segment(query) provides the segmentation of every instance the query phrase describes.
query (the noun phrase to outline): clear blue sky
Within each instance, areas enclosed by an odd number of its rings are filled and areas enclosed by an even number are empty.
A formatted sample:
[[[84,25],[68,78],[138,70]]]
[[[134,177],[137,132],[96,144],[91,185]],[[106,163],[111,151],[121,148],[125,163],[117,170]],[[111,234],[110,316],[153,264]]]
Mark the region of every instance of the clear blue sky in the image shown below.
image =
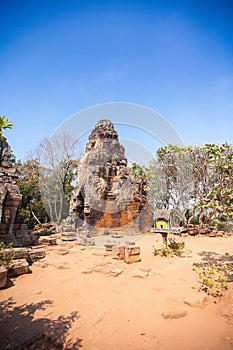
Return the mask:
[[[105,102],[122,101],[140,104],[158,111],[177,129],[186,144],[200,144],[204,142],[232,142],[233,120],[233,4],[231,0],[216,0],[130,1],[77,1],[10,0],[6,1],[0,0],[0,78],[0,115],[6,115],[14,124],[14,129],[5,133],[17,157],[22,158],[31,150],[35,148],[44,136],[49,136],[59,124],[71,115],[84,108]]]

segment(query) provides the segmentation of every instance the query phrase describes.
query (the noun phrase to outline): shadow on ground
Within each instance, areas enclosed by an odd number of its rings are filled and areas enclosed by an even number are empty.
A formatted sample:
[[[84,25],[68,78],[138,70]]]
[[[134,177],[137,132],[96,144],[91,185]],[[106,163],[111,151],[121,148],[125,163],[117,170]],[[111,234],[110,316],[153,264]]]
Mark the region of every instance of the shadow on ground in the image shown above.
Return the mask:
[[[78,339],[66,342],[66,338],[72,325],[79,317],[77,311],[72,312],[69,316],[60,315],[57,319],[53,320],[46,318],[34,319],[35,312],[39,310],[43,311],[54,303],[49,300],[17,306],[12,297],[7,300],[0,303],[0,339],[1,349],[10,350],[47,350],[64,349],[68,350],[75,349],[80,349],[82,346],[82,340]],[[48,309],[46,316],[50,313]]]
[[[226,253],[222,255],[223,254],[218,254],[214,252],[209,252],[203,251],[197,254],[202,257],[203,264],[202,262],[202,266],[211,265],[221,270],[224,265],[227,267],[228,279],[229,282],[233,282],[233,255]]]

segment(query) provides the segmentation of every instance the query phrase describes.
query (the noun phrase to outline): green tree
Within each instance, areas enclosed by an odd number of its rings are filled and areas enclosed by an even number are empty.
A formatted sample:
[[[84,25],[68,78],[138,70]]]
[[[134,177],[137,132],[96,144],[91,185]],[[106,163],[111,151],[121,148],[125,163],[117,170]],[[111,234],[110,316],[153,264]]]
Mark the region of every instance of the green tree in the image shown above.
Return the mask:
[[[226,143],[221,145],[211,144],[206,144],[202,146],[195,146],[181,147],[174,145],[165,146],[160,148],[157,153],[157,157],[153,164],[149,167],[149,195],[152,196],[154,201],[167,203],[172,211],[173,215],[180,220],[183,224],[189,221],[193,218],[197,218],[200,224],[209,222],[214,219],[225,221],[233,218],[233,146]]]
[[[194,168],[197,185],[196,186],[197,206],[200,210],[199,220],[202,222],[208,223],[212,220],[216,218],[223,221],[226,221],[233,218],[233,194],[232,190],[233,186],[233,146],[226,143],[221,145],[211,144],[206,144],[200,147],[195,157],[198,162]]]
[[[3,132],[3,130],[8,129],[12,129],[13,125],[5,116],[0,116],[0,140],[4,140],[5,142],[5,139],[2,134]]]
[[[131,166],[131,170],[134,177],[135,178],[137,178],[141,176],[144,177],[146,176],[146,169],[145,167],[140,165],[135,162],[133,162]]]
[[[190,212],[192,208],[193,193],[194,187],[192,166],[190,160],[190,151],[189,147],[180,146],[174,145],[167,145],[169,146],[164,146],[158,149],[157,154],[157,167],[161,175],[160,184],[162,181],[163,191],[163,200],[170,208],[172,212],[173,217],[184,224],[188,222],[187,212],[191,213]]]
[[[40,165],[38,160],[34,159],[30,159],[24,163],[18,162],[17,167],[21,174],[18,183],[19,188],[22,195],[21,213],[20,213],[26,223],[31,227],[32,227],[36,224],[40,223],[45,222],[49,219],[47,214],[44,208],[41,195],[39,183],[39,171]]]

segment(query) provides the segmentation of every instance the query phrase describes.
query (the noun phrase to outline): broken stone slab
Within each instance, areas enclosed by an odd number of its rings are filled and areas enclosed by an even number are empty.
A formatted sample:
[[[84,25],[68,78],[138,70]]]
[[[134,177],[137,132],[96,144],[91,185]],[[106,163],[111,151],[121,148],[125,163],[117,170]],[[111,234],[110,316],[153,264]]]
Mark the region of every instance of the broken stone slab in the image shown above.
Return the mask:
[[[27,274],[29,271],[29,263],[24,259],[17,259],[12,261],[11,261],[8,267],[8,276],[11,277],[20,275],[25,274]]]
[[[49,236],[42,236],[40,237],[39,237],[38,241],[40,244],[51,245],[57,245],[57,239],[53,237]]]
[[[65,255],[69,254],[69,250],[68,250],[64,248],[60,248],[60,249],[56,251],[56,254],[61,255]]]
[[[50,265],[60,270],[68,269],[70,268],[67,263],[67,262],[54,261],[50,263],[47,264]]]
[[[104,263],[97,264],[93,269],[94,272],[98,272],[106,274],[112,272],[110,271],[114,268],[110,262],[102,262]]]
[[[32,247],[29,251],[28,259],[29,263],[32,263],[36,261],[45,257],[46,256],[46,252],[44,248],[38,247]]]
[[[111,273],[111,272],[113,268],[113,266],[103,266],[101,267],[97,267],[93,269],[94,272],[98,272],[103,274],[107,274]]]
[[[116,269],[112,269],[110,273],[111,276],[116,277],[123,273],[124,270],[119,268],[114,268]]]
[[[145,271],[141,270],[137,270],[139,271],[135,271],[132,275],[132,277],[134,277],[143,278],[143,279],[149,276],[149,273]]]
[[[116,277],[120,275],[124,270],[120,268],[114,268],[114,266],[107,262],[108,263],[102,263],[97,265],[92,269],[87,269],[83,271],[83,273],[87,273],[96,272],[103,274],[105,274],[109,276]]]

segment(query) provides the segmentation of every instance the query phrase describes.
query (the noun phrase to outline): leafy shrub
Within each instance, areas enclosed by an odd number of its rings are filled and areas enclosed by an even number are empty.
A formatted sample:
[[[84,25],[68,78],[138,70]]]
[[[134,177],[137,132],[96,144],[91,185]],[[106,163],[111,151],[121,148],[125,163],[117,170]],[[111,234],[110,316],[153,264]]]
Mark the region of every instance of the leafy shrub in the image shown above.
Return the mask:
[[[162,248],[163,249],[159,249],[153,246],[154,251],[154,255],[160,255],[165,257],[170,256],[175,256],[182,257],[186,254],[185,253],[191,252],[187,250],[187,251],[184,250],[185,244],[183,241],[181,242],[176,241],[175,238],[170,238],[167,246]]]
[[[153,246],[154,252],[154,254],[155,256],[159,254],[160,252],[160,250]]]
[[[199,282],[201,283],[200,290],[206,291],[205,292],[209,295],[211,295],[215,297],[220,297],[222,296],[224,291],[228,289],[228,272],[226,264],[221,267],[217,268],[212,265],[204,265],[200,264],[198,266],[197,264],[198,271],[195,267],[193,270],[198,272],[199,276]]]
[[[169,254],[169,249],[167,247],[163,247],[161,250],[161,256],[163,256],[167,257]]]
[[[228,232],[233,232],[233,224],[229,222],[218,222],[217,225],[217,229],[221,231]]]
[[[175,254],[173,255],[182,256],[182,253],[185,246],[185,243],[183,242],[177,242],[174,238],[170,238],[169,241],[168,248]]]
[[[5,266],[7,267],[12,260],[13,260],[15,255],[14,250],[12,247],[12,243],[8,244],[10,245],[6,245],[2,242],[0,242],[0,266]]]

